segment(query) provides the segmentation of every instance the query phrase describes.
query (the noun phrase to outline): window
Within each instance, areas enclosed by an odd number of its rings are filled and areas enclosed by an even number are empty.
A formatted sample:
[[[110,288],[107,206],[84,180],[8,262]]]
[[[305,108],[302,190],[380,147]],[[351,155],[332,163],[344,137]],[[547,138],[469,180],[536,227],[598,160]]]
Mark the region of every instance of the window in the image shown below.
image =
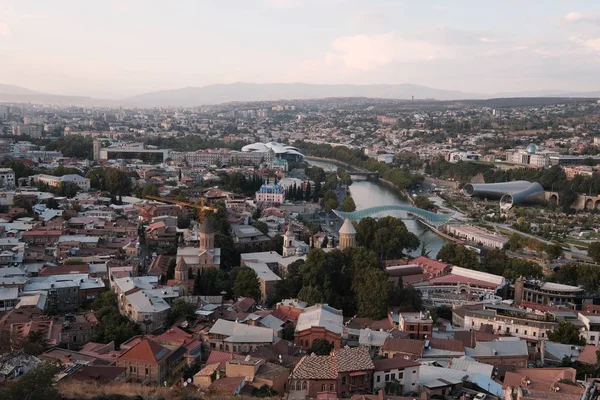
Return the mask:
[[[307,388],[307,383],[308,382],[304,381],[302,383],[302,390],[306,390]]]
[[[384,377],[385,382],[388,382],[390,377],[390,376],[389,374],[385,374],[385,379]]]
[[[396,374],[394,373],[393,372],[390,376],[392,381],[396,379]]]
[[[403,371],[400,371],[398,374],[398,380],[402,380],[403,378]]]
[[[525,329],[524,334],[527,335],[528,333],[527,329],[526,331]]]
[[[595,341],[595,336],[590,336],[590,340],[593,341]]]
[[[517,333],[519,333],[519,329],[517,327],[515,330],[515,333],[519,334]]]
[[[335,391],[335,384],[330,384],[330,388],[329,386],[331,392]]]
[[[147,368],[145,368],[145,375],[149,375],[149,369]]]
[[[415,325],[410,325],[409,328],[409,330],[414,331],[415,329]]]
[[[428,326],[423,326],[422,329],[422,331],[427,332],[428,330]]]
[[[322,384],[322,388],[321,388],[324,393],[327,389],[327,385],[326,384]]]
[[[380,381],[381,375],[377,375],[376,381],[379,383]]]
[[[342,376],[341,383],[343,385],[347,384],[346,383],[346,376]]]
[[[542,332],[541,335],[542,339],[543,338],[545,337],[545,333]]]
[[[533,335],[534,337],[538,335],[537,334],[534,330],[533,332]]]

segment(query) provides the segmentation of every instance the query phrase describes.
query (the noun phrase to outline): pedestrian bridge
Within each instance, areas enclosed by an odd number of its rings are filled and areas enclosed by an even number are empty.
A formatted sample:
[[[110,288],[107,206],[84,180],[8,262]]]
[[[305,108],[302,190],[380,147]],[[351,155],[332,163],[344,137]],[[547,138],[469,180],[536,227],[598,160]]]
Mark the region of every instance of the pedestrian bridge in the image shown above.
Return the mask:
[[[382,206],[378,206],[355,211],[353,212],[334,211],[334,213],[343,219],[349,218],[352,221],[357,221],[363,218],[374,215],[394,211],[402,211],[414,216],[418,219],[426,222],[434,226],[440,226],[450,221],[454,216],[454,214],[444,213],[435,213],[419,208],[407,205],[386,205]]]

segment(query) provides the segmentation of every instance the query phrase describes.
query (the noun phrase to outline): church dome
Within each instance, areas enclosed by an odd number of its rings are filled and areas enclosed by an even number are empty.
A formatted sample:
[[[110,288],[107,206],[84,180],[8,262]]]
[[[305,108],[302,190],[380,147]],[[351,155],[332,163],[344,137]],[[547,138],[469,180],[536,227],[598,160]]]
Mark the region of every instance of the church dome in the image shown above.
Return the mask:
[[[354,235],[356,234],[356,230],[351,222],[347,217],[344,222],[339,231],[339,234],[343,234]]]
[[[530,143],[526,149],[527,153],[531,154],[535,154],[537,150],[537,148],[535,144],[531,143],[531,145]]]

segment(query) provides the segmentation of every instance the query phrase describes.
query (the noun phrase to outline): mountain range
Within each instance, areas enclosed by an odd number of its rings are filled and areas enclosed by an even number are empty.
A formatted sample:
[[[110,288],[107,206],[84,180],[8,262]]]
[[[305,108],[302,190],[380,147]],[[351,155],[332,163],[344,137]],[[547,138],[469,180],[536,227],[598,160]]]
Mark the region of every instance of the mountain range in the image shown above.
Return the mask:
[[[283,83],[263,84],[241,83],[219,84],[197,87],[191,87],[151,92],[120,99],[100,99],[83,96],[67,96],[44,93],[17,86],[0,84],[0,102],[24,102],[48,104],[96,106],[183,107],[217,104],[236,101],[244,102],[251,101],[270,101],[300,99],[319,99],[337,97],[358,97],[408,100],[412,98],[417,99],[454,100],[469,100],[499,98],[532,97],[555,97],[600,98],[600,91],[588,92],[573,92],[556,90],[487,94],[438,89],[412,84],[379,84],[371,85]]]

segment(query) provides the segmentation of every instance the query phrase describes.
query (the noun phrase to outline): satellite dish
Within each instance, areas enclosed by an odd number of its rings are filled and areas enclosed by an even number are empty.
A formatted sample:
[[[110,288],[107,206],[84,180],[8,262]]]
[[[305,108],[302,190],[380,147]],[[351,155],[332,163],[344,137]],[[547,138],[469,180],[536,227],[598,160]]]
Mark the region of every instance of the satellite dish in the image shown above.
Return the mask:
[[[191,383],[192,381],[191,377],[190,379],[189,377],[187,380],[187,383]]]
[[[188,383],[187,381],[182,384],[184,385],[182,386],[187,387]]]

